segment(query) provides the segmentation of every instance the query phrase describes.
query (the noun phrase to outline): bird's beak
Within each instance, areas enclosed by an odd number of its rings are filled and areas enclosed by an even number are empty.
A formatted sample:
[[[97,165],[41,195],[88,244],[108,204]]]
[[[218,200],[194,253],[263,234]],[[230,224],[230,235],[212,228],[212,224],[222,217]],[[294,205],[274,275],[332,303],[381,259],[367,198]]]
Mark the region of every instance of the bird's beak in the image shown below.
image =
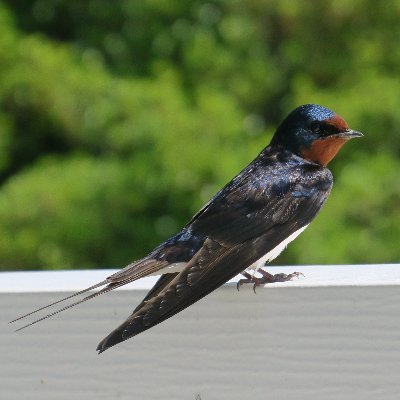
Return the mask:
[[[348,140],[351,139],[365,136],[361,133],[361,132],[349,129],[345,131],[340,133],[339,136],[343,138]]]

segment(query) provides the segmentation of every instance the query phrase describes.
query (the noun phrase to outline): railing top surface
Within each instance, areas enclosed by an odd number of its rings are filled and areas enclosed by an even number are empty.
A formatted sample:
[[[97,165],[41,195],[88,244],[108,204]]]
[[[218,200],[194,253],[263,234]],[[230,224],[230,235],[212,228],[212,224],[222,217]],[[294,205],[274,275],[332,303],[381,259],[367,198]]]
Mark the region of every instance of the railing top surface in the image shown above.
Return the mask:
[[[301,272],[306,276],[287,282],[266,285],[270,288],[299,287],[359,286],[369,286],[400,285],[400,264],[371,264],[369,265],[323,265],[301,266],[268,266],[264,268],[271,273],[290,273],[296,271]],[[102,270],[81,270],[10,272],[0,272],[0,293],[58,292],[76,291],[103,280],[117,270],[104,269]],[[151,276],[139,280],[125,286],[121,290],[147,290],[151,288],[159,277]],[[241,277],[237,275],[230,283],[237,281]]]

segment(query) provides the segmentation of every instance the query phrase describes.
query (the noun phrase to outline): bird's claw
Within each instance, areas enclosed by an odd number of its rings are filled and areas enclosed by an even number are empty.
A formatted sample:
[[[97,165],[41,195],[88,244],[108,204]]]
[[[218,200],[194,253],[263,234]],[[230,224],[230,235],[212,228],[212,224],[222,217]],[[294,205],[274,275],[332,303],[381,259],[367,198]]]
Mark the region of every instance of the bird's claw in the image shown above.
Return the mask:
[[[300,276],[306,277],[305,276],[302,272],[294,272],[291,274],[288,275],[292,277],[298,277],[296,278],[300,279]]]
[[[256,278],[254,279],[257,279],[254,284],[253,287],[253,291],[255,295],[256,293],[256,287],[260,285],[260,283],[258,279]]]
[[[289,281],[296,277],[297,279],[301,276],[305,277],[304,273],[299,272],[295,272],[288,274],[280,273],[273,275],[264,270],[260,268],[256,271],[262,275],[262,278],[258,278],[246,272],[243,272],[242,275],[245,276],[245,279],[240,279],[237,283],[237,290],[239,291],[240,286],[249,283],[253,283],[253,290],[256,294],[256,287],[263,284]]]
[[[281,273],[273,275],[274,280],[271,282],[283,282],[291,280],[296,277],[297,278],[299,279],[300,276],[306,277],[305,276],[303,273],[299,272],[294,272],[290,274],[287,274]]]
[[[238,292],[240,290],[240,286],[247,283],[254,283],[253,290],[255,293],[255,287],[258,286],[258,278],[257,278],[250,274],[244,271],[242,274],[247,279],[240,279],[237,283],[237,288]]]

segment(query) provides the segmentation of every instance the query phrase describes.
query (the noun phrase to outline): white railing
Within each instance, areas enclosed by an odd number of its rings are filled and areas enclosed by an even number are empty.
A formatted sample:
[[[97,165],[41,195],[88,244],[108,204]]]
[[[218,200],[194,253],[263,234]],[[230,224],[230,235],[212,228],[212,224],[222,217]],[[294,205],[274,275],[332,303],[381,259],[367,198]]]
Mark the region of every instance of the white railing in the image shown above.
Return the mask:
[[[270,273],[302,271],[307,277],[289,282],[268,285],[266,290],[259,288],[255,296],[249,286],[237,292],[233,285],[226,285],[188,309],[156,327],[109,350],[98,356],[94,350],[98,342],[128,316],[157,278],[150,277],[129,285],[126,290],[107,294],[17,333],[12,331],[21,325],[5,323],[19,315],[62,297],[63,293],[75,291],[102,280],[115,270],[0,273],[0,305],[3,324],[0,333],[0,398],[8,399],[178,399],[341,399],[399,399],[400,393],[400,265],[268,267]]]

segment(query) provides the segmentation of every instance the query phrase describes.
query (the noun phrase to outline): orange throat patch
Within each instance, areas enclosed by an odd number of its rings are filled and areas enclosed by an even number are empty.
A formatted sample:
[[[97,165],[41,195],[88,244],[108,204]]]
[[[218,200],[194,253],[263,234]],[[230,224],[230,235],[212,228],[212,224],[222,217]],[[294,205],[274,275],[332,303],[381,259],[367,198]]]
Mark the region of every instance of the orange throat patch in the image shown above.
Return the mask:
[[[306,149],[304,147],[301,151],[301,156],[305,159],[319,164],[325,166],[333,159],[343,145],[347,140],[347,139],[340,137],[330,137],[332,138],[320,139],[316,140],[312,143],[311,147]]]

